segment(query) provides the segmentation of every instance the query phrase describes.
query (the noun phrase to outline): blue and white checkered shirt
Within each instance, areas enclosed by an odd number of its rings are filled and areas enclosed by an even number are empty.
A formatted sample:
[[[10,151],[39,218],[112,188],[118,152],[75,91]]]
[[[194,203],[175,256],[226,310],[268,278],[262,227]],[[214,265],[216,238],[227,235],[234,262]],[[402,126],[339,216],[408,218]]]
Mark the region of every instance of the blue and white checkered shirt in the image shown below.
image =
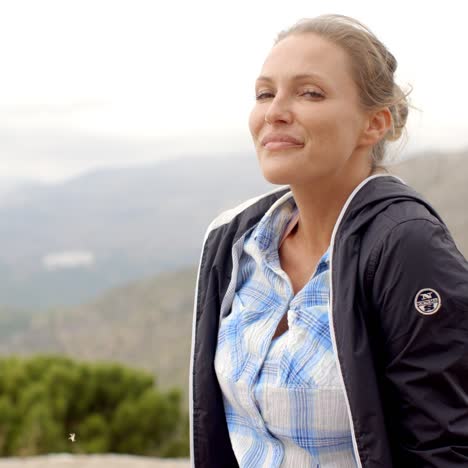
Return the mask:
[[[215,369],[222,391],[226,418],[232,446],[240,467],[312,467],[355,468],[356,464],[352,448],[352,439],[345,399],[336,366],[330,337],[328,317],[329,293],[329,248],[322,256],[313,275],[306,285],[295,296],[288,276],[281,268],[278,252],[280,240],[288,227],[288,223],[298,212],[293,196],[279,199],[245,237],[242,249],[232,249],[233,264],[239,266],[235,293],[230,311],[221,318],[215,360]],[[277,338],[272,339],[281,317],[287,312],[289,329]]]

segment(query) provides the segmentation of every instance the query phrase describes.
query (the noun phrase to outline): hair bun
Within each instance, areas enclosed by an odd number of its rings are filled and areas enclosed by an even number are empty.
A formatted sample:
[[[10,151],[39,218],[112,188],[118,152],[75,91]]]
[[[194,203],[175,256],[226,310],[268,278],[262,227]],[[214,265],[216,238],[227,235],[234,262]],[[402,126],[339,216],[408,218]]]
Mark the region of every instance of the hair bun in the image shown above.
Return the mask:
[[[386,50],[386,60],[388,67],[392,74],[396,71],[398,63],[396,59],[392,53],[390,51]]]
[[[392,115],[392,127],[386,135],[385,139],[389,141],[394,141],[399,139],[401,135],[406,124],[407,119],[408,115],[409,109],[407,98],[405,94],[397,84],[394,84],[394,102],[388,107]]]

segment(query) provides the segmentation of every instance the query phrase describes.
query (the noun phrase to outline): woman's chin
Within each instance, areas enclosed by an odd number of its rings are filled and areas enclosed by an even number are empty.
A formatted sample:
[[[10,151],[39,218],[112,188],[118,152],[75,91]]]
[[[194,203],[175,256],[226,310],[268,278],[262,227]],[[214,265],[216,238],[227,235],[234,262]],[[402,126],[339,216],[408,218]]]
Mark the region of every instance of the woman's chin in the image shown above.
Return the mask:
[[[292,180],[283,173],[281,173],[274,171],[262,171],[263,176],[266,181],[272,184],[279,185],[289,185],[291,181]]]
[[[262,174],[265,180],[272,184],[277,185],[301,186],[313,184],[327,177],[328,173],[325,168],[315,168],[318,170],[307,170],[304,166],[298,167],[287,166],[279,167],[274,165],[262,164],[261,167]]]
[[[304,161],[300,161],[299,159],[288,158],[286,154],[282,160],[279,156],[273,158],[268,155],[262,155],[259,159],[259,165],[262,173],[265,180],[272,184],[279,185],[288,185],[292,184],[299,179],[302,179],[304,175]]]

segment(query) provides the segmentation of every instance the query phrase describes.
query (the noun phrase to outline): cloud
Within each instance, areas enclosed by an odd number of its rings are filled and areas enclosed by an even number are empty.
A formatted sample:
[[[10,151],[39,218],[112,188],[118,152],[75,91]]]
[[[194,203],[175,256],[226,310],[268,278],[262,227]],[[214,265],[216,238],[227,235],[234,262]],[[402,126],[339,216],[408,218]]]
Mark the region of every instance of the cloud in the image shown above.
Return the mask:
[[[95,263],[95,258],[93,253],[89,251],[81,251],[77,250],[75,251],[66,251],[49,253],[42,258],[42,264],[44,268],[49,271],[54,271],[64,269],[91,268]]]

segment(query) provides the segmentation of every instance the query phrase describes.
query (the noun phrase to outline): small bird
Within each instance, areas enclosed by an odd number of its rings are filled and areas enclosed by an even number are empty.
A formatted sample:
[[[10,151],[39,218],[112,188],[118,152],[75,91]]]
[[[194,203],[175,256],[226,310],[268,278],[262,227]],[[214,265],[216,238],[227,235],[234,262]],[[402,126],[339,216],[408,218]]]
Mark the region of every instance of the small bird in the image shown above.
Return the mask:
[[[70,441],[75,442],[75,433],[70,433],[69,436],[70,434],[69,440],[72,440]]]

